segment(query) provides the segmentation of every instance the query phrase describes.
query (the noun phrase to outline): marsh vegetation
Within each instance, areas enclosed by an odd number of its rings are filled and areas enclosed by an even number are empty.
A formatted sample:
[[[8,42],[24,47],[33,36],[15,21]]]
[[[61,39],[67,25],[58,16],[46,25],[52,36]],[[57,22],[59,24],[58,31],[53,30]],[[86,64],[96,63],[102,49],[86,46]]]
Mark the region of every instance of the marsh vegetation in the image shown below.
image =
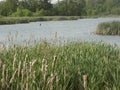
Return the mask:
[[[110,22],[104,22],[99,24],[96,31],[97,34],[106,35],[120,35],[120,21],[114,21]]]
[[[1,72],[0,81],[1,79],[0,85],[0,89],[5,90],[85,90],[119,90],[120,86],[120,49],[116,46],[112,46],[101,43],[76,42],[69,42],[65,44],[60,45],[56,45],[53,43],[49,43],[45,41],[41,42],[43,43],[32,45],[34,46],[20,46],[16,45],[12,46],[7,49],[6,48],[2,48],[0,54],[0,74]]]

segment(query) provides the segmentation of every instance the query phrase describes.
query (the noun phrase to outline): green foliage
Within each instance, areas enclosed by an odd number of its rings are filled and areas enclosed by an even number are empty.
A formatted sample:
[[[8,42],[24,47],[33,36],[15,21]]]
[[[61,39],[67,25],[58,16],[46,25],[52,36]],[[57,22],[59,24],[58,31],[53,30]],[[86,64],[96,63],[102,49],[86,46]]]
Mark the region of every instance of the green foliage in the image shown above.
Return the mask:
[[[9,4],[6,3],[8,2],[1,2],[0,5],[0,15],[7,16],[11,14],[12,12],[12,11]]]
[[[11,47],[7,48],[7,51],[4,47],[1,53],[0,51],[0,66],[1,70],[0,71],[1,75],[0,80],[1,80],[0,85],[0,89],[5,90],[15,90],[18,88],[20,89],[35,90],[84,90],[83,85],[83,84],[86,80],[87,83],[86,90],[119,90],[120,86],[120,56],[119,58],[120,53],[120,49],[117,47],[115,47],[108,45],[100,43],[96,44],[94,43],[80,42],[63,44],[62,46],[57,46],[53,44],[50,44],[44,41],[40,44],[36,44],[33,46],[27,46],[29,47],[24,46],[20,46],[14,45],[14,47]],[[87,77],[85,81],[82,79],[85,74]]]
[[[104,22],[99,24],[96,32],[97,34],[108,35],[120,35],[120,21],[115,21],[111,22]]]
[[[120,15],[120,7],[118,8],[114,8],[111,10],[111,14],[118,15]]]
[[[15,12],[10,16],[20,16],[18,17],[27,16],[32,16],[32,12],[30,10],[26,9],[24,9],[18,8],[16,12]]]
[[[0,15],[0,19],[1,18],[4,16]]]
[[[52,5],[51,0],[7,0],[5,1],[1,1],[0,4],[0,15],[7,16],[8,16],[14,13],[15,15],[12,16],[15,16],[16,15],[15,12],[17,12],[17,8],[20,8],[21,7],[30,11],[35,14],[33,15],[36,16],[41,16],[46,15],[44,16],[48,15],[47,16],[53,15],[57,16],[55,15],[64,16],[96,16],[100,15],[98,16],[109,15],[120,15],[120,1],[118,0],[62,0],[57,3],[53,4]],[[27,15],[22,15],[25,16]],[[27,12],[26,10],[25,12]]]
[[[42,9],[39,11],[37,11],[32,15],[37,16],[46,16],[47,14],[47,10]]]

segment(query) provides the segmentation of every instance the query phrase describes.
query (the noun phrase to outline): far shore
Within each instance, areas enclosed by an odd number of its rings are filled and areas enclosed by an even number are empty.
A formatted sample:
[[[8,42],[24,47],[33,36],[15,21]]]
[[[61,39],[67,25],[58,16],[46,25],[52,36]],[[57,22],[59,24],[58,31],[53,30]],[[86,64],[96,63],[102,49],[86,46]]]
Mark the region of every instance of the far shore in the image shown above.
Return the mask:
[[[109,17],[120,17],[120,16],[108,15],[110,16],[47,16],[33,17],[0,17],[0,25],[13,24],[26,23],[32,22],[43,21],[55,21],[68,20],[76,20],[86,18],[93,18],[106,17],[104,18]]]
[[[33,22],[42,21],[54,21],[67,20],[76,20],[81,18],[85,18],[84,17],[78,16],[42,16],[38,17],[4,17],[0,18],[0,25],[10,24],[14,24],[25,23]]]

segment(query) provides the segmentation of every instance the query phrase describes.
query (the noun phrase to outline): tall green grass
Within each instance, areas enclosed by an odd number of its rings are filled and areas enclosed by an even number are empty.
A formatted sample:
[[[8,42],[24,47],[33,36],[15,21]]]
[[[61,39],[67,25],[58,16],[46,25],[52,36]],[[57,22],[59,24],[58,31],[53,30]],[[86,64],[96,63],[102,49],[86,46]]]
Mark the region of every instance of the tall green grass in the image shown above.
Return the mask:
[[[114,21],[110,22],[104,22],[99,24],[96,31],[97,34],[106,35],[120,35],[120,21]]]
[[[119,90],[120,88],[120,50],[119,48],[115,46],[115,47],[101,43],[95,44],[96,43],[80,42],[75,42],[64,44],[60,46],[54,44],[50,44],[46,42],[42,42],[41,44],[36,44],[33,46],[21,46],[15,45],[7,49],[3,48],[0,53],[0,81],[1,79],[0,85],[0,89],[3,90]]]

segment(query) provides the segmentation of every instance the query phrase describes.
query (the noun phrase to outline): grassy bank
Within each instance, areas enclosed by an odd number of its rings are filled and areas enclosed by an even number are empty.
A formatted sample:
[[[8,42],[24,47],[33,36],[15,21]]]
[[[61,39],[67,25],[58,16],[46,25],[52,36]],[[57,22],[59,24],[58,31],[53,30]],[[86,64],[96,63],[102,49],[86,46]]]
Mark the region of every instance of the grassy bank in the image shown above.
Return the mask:
[[[0,78],[1,82],[0,83],[0,89],[3,90],[55,90],[84,90],[84,86],[86,90],[119,90],[120,88],[120,49],[116,47],[114,47],[100,43],[99,44],[83,42],[69,43],[66,44],[61,46],[57,46],[53,44],[50,44],[46,42],[42,42],[41,44],[37,44],[33,46],[24,47],[24,46],[15,46],[8,49],[3,48],[0,53],[0,74],[1,72]]]
[[[104,22],[99,24],[96,31],[97,34],[106,35],[120,35],[120,21],[114,21],[110,22]]]
[[[26,23],[40,21],[50,21],[55,20],[53,21],[58,20],[76,20],[80,18],[79,16],[43,16],[39,17],[1,17],[0,20],[0,25],[5,24],[11,24],[22,23]]]
[[[12,24],[25,23],[33,22],[40,21],[53,21],[66,20],[74,20],[86,18],[92,18],[105,17],[120,17],[118,16],[47,16],[33,17],[8,17],[0,16],[0,25],[8,24]]]

